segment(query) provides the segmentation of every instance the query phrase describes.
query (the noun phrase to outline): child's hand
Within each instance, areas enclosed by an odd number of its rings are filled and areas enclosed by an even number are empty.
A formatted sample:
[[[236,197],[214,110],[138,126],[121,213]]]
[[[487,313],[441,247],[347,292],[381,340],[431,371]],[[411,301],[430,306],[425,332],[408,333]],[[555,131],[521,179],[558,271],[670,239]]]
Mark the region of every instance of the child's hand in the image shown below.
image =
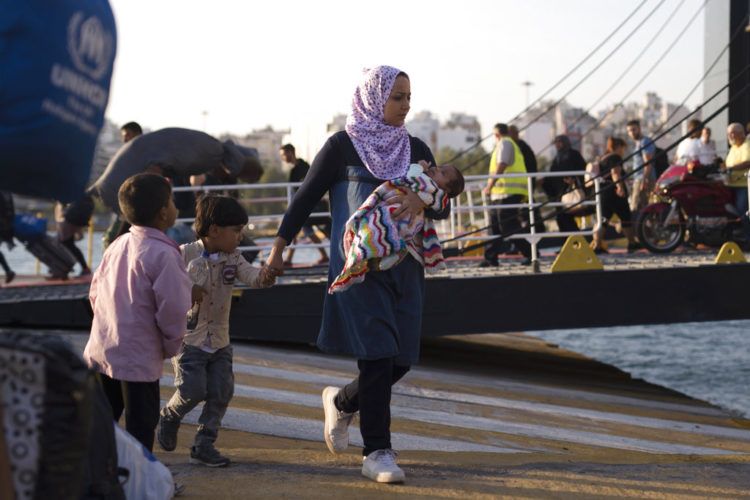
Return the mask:
[[[276,279],[281,273],[280,271],[272,267],[268,266],[263,266],[260,271],[260,274],[258,280],[260,288],[266,288],[270,287],[275,284]]]
[[[425,172],[430,168],[431,164],[424,160],[420,160],[418,163],[423,169]]]
[[[199,303],[201,303],[204,297],[208,292],[203,288],[197,285],[193,285],[191,293],[192,305]]]

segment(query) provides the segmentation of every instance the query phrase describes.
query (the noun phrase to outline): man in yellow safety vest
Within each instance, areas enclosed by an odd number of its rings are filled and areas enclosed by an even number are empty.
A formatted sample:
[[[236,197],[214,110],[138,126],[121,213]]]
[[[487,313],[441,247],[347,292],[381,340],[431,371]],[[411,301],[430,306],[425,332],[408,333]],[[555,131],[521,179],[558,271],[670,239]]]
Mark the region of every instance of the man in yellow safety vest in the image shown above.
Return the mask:
[[[485,257],[481,267],[498,266],[498,254],[501,252],[505,236],[521,233],[520,213],[521,208],[513,206],[524,202],[528,196],[526,177],[493,178],[489,177],[483,193],[489,196],[493,205],[512,205],[507,208],[495,208],[490,211],[491,217],[490,235],[501,236],[492,241],[485,246]],[[496,144],[491,157],[489,168],[489,175],[513,174],[526,173],[524,158],[518,146],[510,137],[508,126],[502,123],[497,123],[494,128]],[[513,239],[514,246],[524,255],[523,265],[530,265],[531,249],[529,242],[524,239]]]

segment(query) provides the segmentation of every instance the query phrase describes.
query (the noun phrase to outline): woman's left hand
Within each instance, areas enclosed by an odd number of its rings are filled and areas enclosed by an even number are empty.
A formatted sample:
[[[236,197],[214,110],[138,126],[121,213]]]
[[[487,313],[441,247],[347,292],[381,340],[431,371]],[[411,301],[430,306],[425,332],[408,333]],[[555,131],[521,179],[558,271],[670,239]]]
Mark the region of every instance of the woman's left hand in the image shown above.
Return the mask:
[[[266,266],[274,272],[274,276],[281,276],[284,272],[283,258],[282,256],[284,248],[286,247],[288,242],[280,236],[277,236],[274,241],[269,255],[266,262]]]
[[[386,204],[390,205],[395,204],[401,205],[391,214],[396,219],[408,218],[419,215],[427,205],[419,198],[419,196],[411,190],[399,193],[386,200]]]

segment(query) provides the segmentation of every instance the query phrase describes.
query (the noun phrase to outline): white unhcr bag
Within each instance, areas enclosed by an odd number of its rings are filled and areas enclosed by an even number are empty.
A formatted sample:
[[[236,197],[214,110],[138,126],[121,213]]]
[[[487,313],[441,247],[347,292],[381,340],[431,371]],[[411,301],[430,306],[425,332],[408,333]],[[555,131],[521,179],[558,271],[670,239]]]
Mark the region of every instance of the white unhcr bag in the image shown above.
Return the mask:
[[[128,500],[154,500],[171,499],[174,494],[174,481],[171,473],[167,467],[156,459],[138,440],[114,423],[119,467],[129,469],[129,478],[123,485],[125,495]]]

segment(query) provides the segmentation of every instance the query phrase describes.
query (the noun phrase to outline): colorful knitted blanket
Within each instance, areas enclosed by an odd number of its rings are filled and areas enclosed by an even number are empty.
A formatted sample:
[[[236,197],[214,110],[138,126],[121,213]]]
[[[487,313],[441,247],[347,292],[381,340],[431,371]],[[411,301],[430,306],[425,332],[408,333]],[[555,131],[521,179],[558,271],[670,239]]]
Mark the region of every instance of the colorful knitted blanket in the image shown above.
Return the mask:
[[[353,285],[364,281],[367,271],[380,271],[389,269],[401,262],[408,253],[418,256],[427,271],[435,271],[445,266],[443,255],[434,225],[430,219],[426,219],[422,214],[412,219],[395,220],[392,215],[399,205],[389,205],[384,202],[396,193],[410,190],[416,193],[428,208],[438,211],[444,210],[448,203],[448,196],[423,171],[421,165],[411,165],[406,176],[385,182],[376,188],[365,201],[352,215],[346,224],[343,241],[346,260],[343,269],[330,286],[328,292],[332,294],[344,291]]]

